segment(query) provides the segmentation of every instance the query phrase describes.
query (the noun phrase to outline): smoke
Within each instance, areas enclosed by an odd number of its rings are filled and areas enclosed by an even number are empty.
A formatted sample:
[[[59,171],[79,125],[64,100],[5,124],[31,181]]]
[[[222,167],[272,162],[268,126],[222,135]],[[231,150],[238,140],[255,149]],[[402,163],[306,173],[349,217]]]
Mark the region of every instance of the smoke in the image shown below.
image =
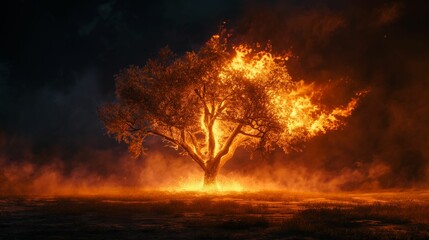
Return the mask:
[[[428,146],[429,142],[428,107],[429,97],[426,93],[429,81],[429,58],[428,49],[425,44],[429,39],[428,34],[422,30],[424,25],[421,20],[429,11],[427,4],[406,3],[401,1],[383,2],[340,3],[336,2],[316,3],[310,7],[309,0],[302,4],[278,2],[274,3],[261,3],[250,6],[245,14],[238,22],[237,32],[242,38],[252,42],[263,42],[270,40],[273,46],[279,49],[289,48],[294,56],[289,60],[289,70],[293,78],[306,80],[323,86],[332,82],[341,83],[338,89],[328,90],[327,103],[340,103],[351,96],[351,92],[361,89],[370,89],[344,128],[319,137],[303,145],[300,152],[272,155],[273,163],[267,165],[266,176],[284,176],[284,181],[279,184],[286,186],[300,177],[296,182],[306,183],[311,189],[358,190],[370,190],[392,188],[427,188],[429,181],[429,164]],[[250,162],[254,169],[262,168],[256,162]],[[338,91],[342,87],[347,90]]]
[[[148,39],[137,51],[133,48],[142,38],[140,26],[131,25],[118,8],[123,5],[112,5],[111,16],[105,24],[101,16],[91,31],[79,31],[94,36],[87,39],[101,39],[107,43],[90,42],[84,52],[91,51],[96,62],[104,62],[104,54],[113,59],[126,59],[129,55],[135,65],[141,63],[153,47],[170,40],[181,48],[198,46],[207,33],[207,29],[213,29],[224,20],[228,20],[238,41],[266,43],[270,41],[275,51],[292,51],[288,66],[293,79],[307,81],[326,88],[325,103],[332,106],[346,103],[356,90],[370,89],[343,128],[318,137],[299,146],[300,151],[292,151],[286,154],[278,150],[265,155],[242,149],[222,169],[220,179],[222,184],[245,189],[286,189],[304,191],[335,191],[425,188],[429,187],[429,96],[429,51],[427,44],[429,37],[424,20],[429,13],[428,4],[399,1],[365,1],[361,2],[330,1],[323,3],[319,1],[254,1],[250,3],[234,4],[228,7],[229,19],[221,19],[226,2],[216,5],[217,11],[212,15],[202,14],[190,4],[182,6],[182,12],[174,12],[175,7],[167,7],[163,14],[169,17],[160,27],[169,25],[171,20],[183,19],[176,29],[171,27],[164,31],[150,22],[150,29],[157,37],[148,34]],[[140,159],[132,159],[126,151],[126,147],[107,137],[96,115],[96,107],[112,97],[112,77],[103,72],[117,71],[131,60],[104,63],[96,68],[77,66],[85,55],[81,52],[58,78],[67,78],[66,85],[40,84],[34,89],[20,87],[13,61],[0,59],[0,97],[2,106],[0,136],[0,194],[74,194],[132,192],[147,189],[190,189],[185,186],[201,186],[203,173],[193,161],[167,148],[157,139],[147,142],[148,155]],[[115,31],[111,36],[130,36],[121,42],[102,34],[104,28]],[[203,27],[201,19],[210,20],[213,26]],[[40,70],[35,73],[50,72],[34,60]],[[160,35],[169,38],[158,42]],[[193,34],[198,43],[186,35]],[[186,26],[186,34],[178,33]],[[188,14],[186,9],[190,9],[196,14]],[[73,49],[62,55],[72,55]],[[33,60],[42,55],[34,53]],[[54,64],[56,70],[64,67]],[[57,46],[62,38],[58,37]]]
[[[71,195],[114,194],[132,194],[140,191],[158,189],[171,190],[195,179],[202,180],[202,175],[197,166],[187,159],[174,155],[168,155],[166,151],[161,152],[153,151],[143,159],[134,159],[122,148],[113,148],[108,150],[82,149],[75,155],[66,159],[61,159],[56,156],[41,160],[36,156],[30,153],[12,161],[5,156],[0,156],[0,195],[40,194],[49,195]]]

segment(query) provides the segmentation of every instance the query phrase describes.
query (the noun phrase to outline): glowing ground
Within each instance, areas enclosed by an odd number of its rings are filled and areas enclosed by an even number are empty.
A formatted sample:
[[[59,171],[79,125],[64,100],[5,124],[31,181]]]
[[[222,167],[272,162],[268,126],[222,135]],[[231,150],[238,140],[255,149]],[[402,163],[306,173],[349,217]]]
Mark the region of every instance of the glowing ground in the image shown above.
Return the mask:
[[[84,196],[76,197],[56,196],[0,197],[0,239],[429,239],[429,192],[402,192],[323,194],[276,192],[208,194],[195,192],[179,193],[157,192],[145,192],[138,194],[123,196]]]

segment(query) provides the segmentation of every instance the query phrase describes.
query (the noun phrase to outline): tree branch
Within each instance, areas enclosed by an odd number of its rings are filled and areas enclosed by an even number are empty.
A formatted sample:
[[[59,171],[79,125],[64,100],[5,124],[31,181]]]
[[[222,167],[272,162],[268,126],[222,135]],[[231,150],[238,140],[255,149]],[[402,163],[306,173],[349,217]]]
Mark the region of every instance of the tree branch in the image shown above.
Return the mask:
[[[243,131],[239,131],[240,134],[250,137],[258,138],[262,138],[261,134],[260,136],[259,134],[261,133],[255,134],[253,134],[247,133]]]
[[[222,168],[225,163],[232,158],[233,155],[238,147],[243,141],[243,139],[240,139],[238,136],[238,140],[236,137],[236,140],[232,143],[230,148],[227,154],[220,158],[220,161],[219,168]]]
[[[204,106],[204,110],[210,113],[209,109],[205,100],[204,99],[204,98],[199,92],[197,89],[194,89],[194,91],[199,98],[202,102]]]
[[[207,140],[208,152],[209,161],[213,159],[214,157],[216,145],[216,143],[213,131],[213,124],[214,123],[210,122],[207,127],[208,136]]]
[[[200,150],[200,146],[197,139],[193,133],[188,131],[186,131],[190,137],[191,138],[191,142],[194,147],[197,154],[202,158],[202,154]]]
[[[241,123],[237,125],[231,134],[226,141],[222,148],[218,153],[215,158],[218,161],[220,161],[221,158],[229,152],[229,149],[233,141],[239,133],[243,125]]]
[[[180,143],[176,140],[166,135],[156,131],[150,130],[145,131],[149,134],[150,134],[154,135],[159,136],[167,140],[176,145],[180,145]]]
[[[150,134],[154,135],[159,136],[171,142],[176,145],[181,146],[189,155],[205,172],[206,168],[206,167],[203,160],[197,155],[195,154],[187,143],[183,141],[180,142],[166,135],[156,131],[150,130],[148,130],[147,133]]]
[[[181,136],[182,142],[181,140],[180,145],[191,157],[205,172],[206,168],[206,167],[204,162],[200,155],[195,151],[193,151],[193,150],[186,140],[186,135],[185,130],[181,130]]]
[[[128,127],[131,128],[127,131],[131,132],[135,132],[141,130],[141,128],[138,128],[134,127],[134,125],[135,123],[130,122],[132,121],[126,120],[125,122]]]

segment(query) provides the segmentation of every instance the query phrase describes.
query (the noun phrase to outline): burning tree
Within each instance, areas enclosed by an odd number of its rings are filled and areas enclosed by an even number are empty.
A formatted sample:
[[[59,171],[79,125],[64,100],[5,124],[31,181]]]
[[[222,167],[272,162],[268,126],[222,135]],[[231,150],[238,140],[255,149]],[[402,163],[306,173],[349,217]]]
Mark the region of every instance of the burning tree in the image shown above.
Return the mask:
[[[121,71],[116,77],[116,102],[104,105],[99,110],[99,114],[109,134],[114,135],[118,141],[124,141],[129,147],[131,153],[138,157],[143,151],[143,143],[147,137],[152,135],[161,137],[173,147],[183,152],[199,165],[204,172],[204,187],[209,188],[216,188],[216,178],[223,165],[230,160],[239,146],[271,149],[277,146],[287,151],[293,142],[306,140],[321,133],[337,128],[356,106],[358,95],[345,106],[331,109],[316,103],[320,93],[313,84],[307,84],[302,81],[293,81],[288,73],[285,63],[287,59],[287,55],[275,55],[269,47],[252,49],[247,45],[231,45],[225,30],[218,35],[214,35],[198,52],[186,52],[183,56],[177,56],[168,49],[162,49],[157,58],[148,61],[144,67],[131,66]]]

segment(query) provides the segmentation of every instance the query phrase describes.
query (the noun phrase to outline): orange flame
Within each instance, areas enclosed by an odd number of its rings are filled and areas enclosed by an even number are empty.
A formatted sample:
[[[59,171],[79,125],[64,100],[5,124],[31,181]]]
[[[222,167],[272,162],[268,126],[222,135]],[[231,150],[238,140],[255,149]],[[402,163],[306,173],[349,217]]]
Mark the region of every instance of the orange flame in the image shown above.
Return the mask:
[[[359,99],[367,91],[361,91],[344,106],[335,108],[331,110],[314,102],[314,97],[320,95],[321,91],[312,83],[306,83],[302,80],[297,82],[292,80],[284,64],[279,64],[279,62],[285,63],[289,59],[289,54],[279,55],[273,54],[269,45],[265,50],[253,49],[245,44],[233,47],[236,56],[225,63],[219,77],[221,81],[237,84],[232,76],[239,75],[250,81],[260,81],[266,83],[273,81],[277,81],[287,86],[288,88],[268,89],[267,94],[269,99],[270,109],[275,115],[276,120],[281,124],[284,130],[280,137],[279,141],[284,142],[290,142],[294,139],[300,139],[304,140],[325,133],[326,131],[336,129],[343,124],[342,120],[351,115],[353,111],[356,107]],[[215,155],[220,149],[222,140],[228,131],[228,123],[221,120],[215,122],[212,130],[216,144]],[[171,188],[171,190],[188,191],[204,191],[202,188],[203,183],[199,176],[194,179],[188,179]],[[243,185],[242,181],[226,180],[219,180],[218,191],[243,191],[248,188]],[[204,124],[204,108],[201,111],[201,128],[208,136],[208,130]],[[213,39],[219,38],[219,36],[214,34]],[[275,72],[275,79],[273,79],[273,72]]]
[[[228,81],[226,72],[235,71],[240,73],[250,80],[257,81],[272,81],[270,73],[276,70],[277,76],[282,76],[276,80],[294,87],[290,89],[272,89],[268,91],[271,107],[277,118],[284,127],[286,131],[282,136],[282,141],[288,142],[293,138],[305,139],[338,128],[341,124],[341,119],[350,116],[353,110],[356,108],[359,97],[366,93],[366,91],[359,92],[346,106],[336,108],[331,111],[324,110],[321,106],[315,103],[312,98],[320,92],[316,88],[313,83],[307,84],[302,80],[298,82],[293,82],[285,67],[283,68],[275,62],[288,60],[289,55],[274,55],[271,51],[269,46],[267,50],[257,51],[245,45],[240,45],[234,48],[236,55],[230,62],[225,65],[225,72],[219,75],[223,81]]]

